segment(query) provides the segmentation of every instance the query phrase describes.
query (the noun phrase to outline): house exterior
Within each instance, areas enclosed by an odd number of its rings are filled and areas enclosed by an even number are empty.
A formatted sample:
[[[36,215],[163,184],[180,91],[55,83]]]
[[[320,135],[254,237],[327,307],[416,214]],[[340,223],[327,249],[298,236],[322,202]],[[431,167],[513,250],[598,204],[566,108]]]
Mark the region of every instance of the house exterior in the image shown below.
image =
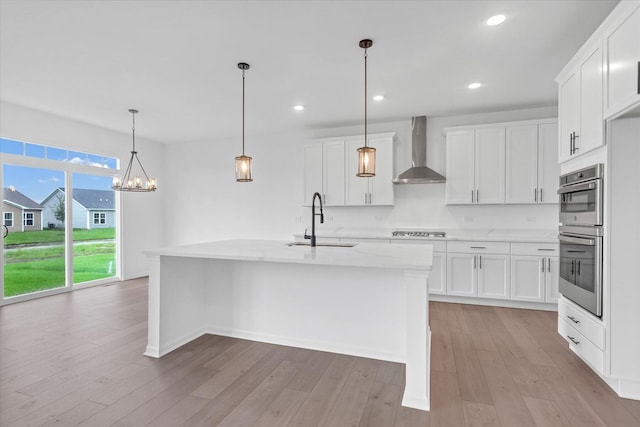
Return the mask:
[[[86,229],[109,228],[115,227],[115,192],[111,190],[79,189],[73,188],[73,211],[72,213],[74,229]],[[44,199],[42,203],[43,211],[43,221],[46,226],[51,227],[64,228],[64,222],[56,218],[55,211],[59,209],[60,200],[64,200],[65,192],[64,187],[58,187]]]
[[[2,208],[3,214],[3,223],[9,232],[42,230],[42,206],[22,193],[12,188],[3,188],[3,204]]]

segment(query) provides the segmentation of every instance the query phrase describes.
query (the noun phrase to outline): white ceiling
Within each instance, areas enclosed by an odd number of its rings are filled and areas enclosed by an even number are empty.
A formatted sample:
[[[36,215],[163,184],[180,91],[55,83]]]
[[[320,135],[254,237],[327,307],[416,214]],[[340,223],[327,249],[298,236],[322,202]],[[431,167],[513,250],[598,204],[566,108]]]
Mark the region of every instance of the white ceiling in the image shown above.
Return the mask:
[[[237,137],[241,131],[241,73],[236,63],[246,61],[252,66],[246,73],[246,133],[250,135],[357,124],[364,120],[364,51],[357,46],[360,39],[373,38],[374,45],[369,51],[369,95],[382,94],[387,98],[381,103],[369,102],[370,122],[404,119],[416,115],[436,116],[554,105],[558,97],[554,77],[614,7],[618,0],[436,1],[331,1],[327,0],[265,1],[125,1],[0,0],[0,100],[52,113],[126,133],[130,131],[129,108],[138,108],[137,135],[161,142],[216,141]],[[486,18],[499,13],[508,16],[504,25],[487,27]],[[484,82],[483,88],[472,91],[465,87],[474,80]],[[306,105],[303,112],[292,111],[295,104]]]

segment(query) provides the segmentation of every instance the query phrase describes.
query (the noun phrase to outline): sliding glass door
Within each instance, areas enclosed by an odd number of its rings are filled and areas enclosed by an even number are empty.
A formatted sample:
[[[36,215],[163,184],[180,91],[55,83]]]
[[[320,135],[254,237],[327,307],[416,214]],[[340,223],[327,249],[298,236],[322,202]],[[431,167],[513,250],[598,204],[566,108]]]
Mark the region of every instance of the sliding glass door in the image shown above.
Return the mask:
[[[2,168],[3,196],[3,230],[5,235],[3,239],[4,263],[4,297],[11,297],[58,288],[65,287],[65,236],[64,229],[47,220],[48,214],[39,203],[51,194],[55,194],[65,181],[64,171],[4,164]],[[64,192],[58,200],[64,209]],[[53,212],[55,217],[60,212]]]

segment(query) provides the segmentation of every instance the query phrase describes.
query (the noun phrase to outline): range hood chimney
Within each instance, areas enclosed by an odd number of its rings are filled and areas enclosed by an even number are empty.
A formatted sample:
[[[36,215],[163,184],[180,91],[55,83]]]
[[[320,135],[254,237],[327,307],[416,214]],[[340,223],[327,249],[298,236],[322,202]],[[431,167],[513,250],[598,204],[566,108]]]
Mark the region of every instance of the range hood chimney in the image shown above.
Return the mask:
[[[426,128],[427,116],[412,117],[412,139],[411,143],[412,151],[412,167],[406,170],[393,180],[393,183],[400,184],[445,183],[445,177],[434,171],[426,166]]]

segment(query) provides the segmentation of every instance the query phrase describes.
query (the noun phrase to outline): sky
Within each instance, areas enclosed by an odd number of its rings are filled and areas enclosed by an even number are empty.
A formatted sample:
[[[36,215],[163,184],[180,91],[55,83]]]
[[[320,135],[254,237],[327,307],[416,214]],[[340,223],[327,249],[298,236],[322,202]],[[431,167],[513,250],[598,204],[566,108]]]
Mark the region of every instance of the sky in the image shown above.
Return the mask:
[[[3,187],[7,188],[13,187],[18,191],[40,204],[52,191],[58,187],[64,187],[65,183],[64,172],[55,170],[35,168],[3,164]],[[73,176],[73,188],[111,190],[112,178],[103,176],[98,176],[74,173]]]

